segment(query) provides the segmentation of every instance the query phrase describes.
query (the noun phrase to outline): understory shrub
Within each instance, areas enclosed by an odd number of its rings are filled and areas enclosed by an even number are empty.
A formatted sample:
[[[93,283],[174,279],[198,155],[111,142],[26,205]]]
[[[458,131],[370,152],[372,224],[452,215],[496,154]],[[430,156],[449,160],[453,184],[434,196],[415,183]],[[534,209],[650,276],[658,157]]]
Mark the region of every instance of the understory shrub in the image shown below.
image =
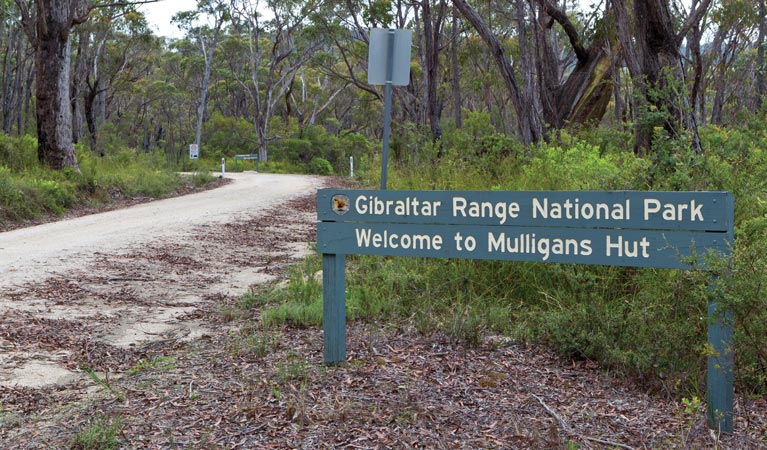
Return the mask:
[[[165,195],[177,189],[184,180],[167,164],[164,155],[157,153],[138,152],[127,148],[112,149],[110,153],[102,157],[94,155],[90,150],[81,146],[76,147],[79,169],[50,170],[41,166],[37,159],[37,141],[29,136],[18,138],[0,134],[0,226],[6,227],[22,221],[47,216],[61,215],[67,210],[79,204],[98,205],[112,202],[115,198],[144,196],[157,197]],[[210,182],[213,178],[206,173],[201,173],[191,181],[197,186]]]

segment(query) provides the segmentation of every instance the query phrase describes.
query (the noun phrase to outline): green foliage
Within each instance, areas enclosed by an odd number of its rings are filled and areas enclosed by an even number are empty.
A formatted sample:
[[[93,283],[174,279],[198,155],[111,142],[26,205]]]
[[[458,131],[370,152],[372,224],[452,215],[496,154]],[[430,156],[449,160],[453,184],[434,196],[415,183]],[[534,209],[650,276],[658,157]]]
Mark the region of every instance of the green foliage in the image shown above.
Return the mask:
[[[286,323],[301,326],[318,325],[322,323],[322,286],[316,275],[320,265],[319,258],[308,258],[302,267],[295,268],[290,272],[287,287],[267,294],[265,298],[258,300],[259,303],[271,304],[276,305],[264,309],[261,316],[262,322],[267,328]]]
[[[515,188],[526,190],[536,189],[547,190],[598,190],[621,189],[639,189],[643,187],[642,178],[648,169],[649,161],[635,157],[632,152],[622,152],[602,154],[600,148],[582,141],[574,140],[572,144],[564,148],[559,146],[543,145],[536,149],[520,169],[520,176]]]
[[[60,215],[75,202],[75,188],[72,182],[65,180],[42,179],[44,172],[38,169],[35,174],[25,175],[12,173],[8,168],[0,166],[0,223],[7,221],[17,221],[34,218],[44,214]]]
[[[314,125],[302,130],[298,130],[290,137],[277,140],[270,145],[269,154],[270,162],[281,164],[284,169],[291,169],[295,172],[300,172],[327,175],[335,173],[340,174],[349,174],[349,158],[354,157],[356,169],[361,169],[372,145],[364,136],[356,133],[351,133],[340,135],[329,133],[324,126]]]
[[[37,161],[35,140],[27,136],[18,138],[0,135],[0,226],[47,216],[57,216],[78,205],[89,204],[105,204],[121,198],[144,197],[160,197],[175,191],[185,180],[166,164],[164,156],[158,153],[144,153],[127,149],[115,150],[103,157],[96,156],[90,151],[78,146],[77,153],[80,172],[69,169],[56,171],[44,168]],[[190,179],[191,183],[199,187],[214,179],[206,172],[200,172]]]
[[[322,175],[331,175],[333,172],[333,168],[329,161],[323,158],[318,157],[314,157],[309,163],[309,172],[313,174]]]
[[[767,286],[767,215],[763,215],[746,220],[736,229],[736,244],[734,250],[734,265],[732,275],[722,280],[722,292],[723,298],[720,302],[720,309],[733,311],[735,318],[735,338],[738,366],[735,375],[740,385],[748,391],[759,393],[767,393],[767,298],[764,293]]]
[[[391,24],[393,20],[391,0],[372,0],[367,8],[363,9],[363,19],[368,23],[375,24],[376,26],[386,28]]]
[[[148,196],[153,197],[158,197],[173,191],[180,183],[180,177],[168,169],[164,162],[164,158],[160,154],[139,153],[126,149],[119,151],[104,157],[97,157],[87,152],[80,152],[78,156],[82,175],[78,178],[84,185],[95,186],[111,190],[111,194],[126,197]]]
[[[0,165],[4,166],[14,172],[18,172],[37,168],[39,165],[37,157],[37,141],[28,135],[21,138],[15,138],[4,134],[0,134]]]
[[[318,155],[312,145],[312,142],[307,139],[288,138],[283,140],[282,140],[275,145],[278,151],[273,151],[271,155],[272,158],[279,158],[294,162],[308,163],[314,155]]]
[[[219,160],[223,157],[232,157],[236,154],[244,154],[257,153],[257,138],[255,133],[253,124],[244,118],[226,117],[219,112],[214,112],[211,117],[205,124],[203,128],[203,153],[207,155],[215,160]]]

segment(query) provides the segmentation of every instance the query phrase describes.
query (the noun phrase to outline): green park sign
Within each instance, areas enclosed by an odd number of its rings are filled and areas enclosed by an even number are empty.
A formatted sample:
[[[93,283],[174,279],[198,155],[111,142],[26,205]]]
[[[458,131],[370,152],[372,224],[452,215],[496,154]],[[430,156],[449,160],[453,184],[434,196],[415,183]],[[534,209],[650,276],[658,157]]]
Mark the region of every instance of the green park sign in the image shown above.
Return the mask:
[[[318,246],[322,253],[481,259],[670,268],[689,268],[690,257],[708,250],[728,254],[732,239],[732,195],[721,192],[646,192],[623,191],[601,192],[393,191],[337,191],[321,190],[318,199]]]
[[[345,360],[345,255],[351,254],[520,261],[682,269],[707,269],[705,255],[730,255],[733,243],[734,199],[728,192],[556,191],[407,191],[321,189],[317,197],[317,246],[323,257],[323,278],[325,363],[336,364]],[[731,433],[733,396],[732,377],[733,360],[731,319],[715,315],[716,304],[713,298],[709,305],[709,345],[714,351],[709,359],[708,388],[710,425]]]

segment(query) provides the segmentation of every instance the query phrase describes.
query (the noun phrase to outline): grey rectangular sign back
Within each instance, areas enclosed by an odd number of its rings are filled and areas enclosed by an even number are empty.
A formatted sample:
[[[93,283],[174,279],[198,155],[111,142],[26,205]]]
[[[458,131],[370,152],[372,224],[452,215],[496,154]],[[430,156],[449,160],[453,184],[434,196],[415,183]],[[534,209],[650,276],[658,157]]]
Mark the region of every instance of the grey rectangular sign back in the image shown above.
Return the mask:
[[[393,30],[375,28],[370,30],[370,39],[368,61],[368,83],[375,85],[384,85],[390,80],[394,86],[404,86],[409,84],[410,74],[410,62],[412,39],[412,30],[397,29]],[[387,54],[389,49],[389,32],[394,33],[394,43],[392,63],[392,79],[387,81]]]

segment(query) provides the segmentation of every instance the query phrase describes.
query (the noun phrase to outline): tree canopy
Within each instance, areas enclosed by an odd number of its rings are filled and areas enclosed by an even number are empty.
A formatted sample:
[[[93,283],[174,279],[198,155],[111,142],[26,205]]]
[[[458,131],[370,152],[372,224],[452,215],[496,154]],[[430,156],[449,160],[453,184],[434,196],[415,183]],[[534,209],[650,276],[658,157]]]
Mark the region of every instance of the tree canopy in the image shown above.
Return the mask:
[[[93,0],[18,0],[3,2],[0,35],[3,66],[0,76],[3,131],[10,134],[37,134],[39,159],[51,168],[77,167],[74,145],[81,142],[101,156],[118,142],[146,152],[164,152],[170,159],[179,158],[187,144],[198,143],[204,150],[221,120],[210,122],[212,117],[251,124],[248,140],[265,161],[271,149],[301,137],[308,128],[319,125],[331,134],[362,133],[373,139],[381,133],[382,90],[366,83],[368,31],[372,26],[414,29],[410,85],[395,89],[394,123],[404,130],[416,130],[439,144],[444,125],[462,126],[462,112],[486,112],[494,128],[514,136],[526,146],[550,139],[562,129],[608,127],[633,130],[635,152],[650,155],[657,132],[688,139],[691,147],[699,153],[698,127],[706,124],[725,125],[737,121],[740,113],[760,111],[764,103],[764,0],[756,7],[742,0],[695,0],[691,3],[656,0],[607,0],[584,9],[562,0],[509,1],[433,0],[331,0],[295,1],[199,0],[195,9],[177,14],[175,20],[186,33],[179,40],[153,36],[135,2],[104,2]]]

